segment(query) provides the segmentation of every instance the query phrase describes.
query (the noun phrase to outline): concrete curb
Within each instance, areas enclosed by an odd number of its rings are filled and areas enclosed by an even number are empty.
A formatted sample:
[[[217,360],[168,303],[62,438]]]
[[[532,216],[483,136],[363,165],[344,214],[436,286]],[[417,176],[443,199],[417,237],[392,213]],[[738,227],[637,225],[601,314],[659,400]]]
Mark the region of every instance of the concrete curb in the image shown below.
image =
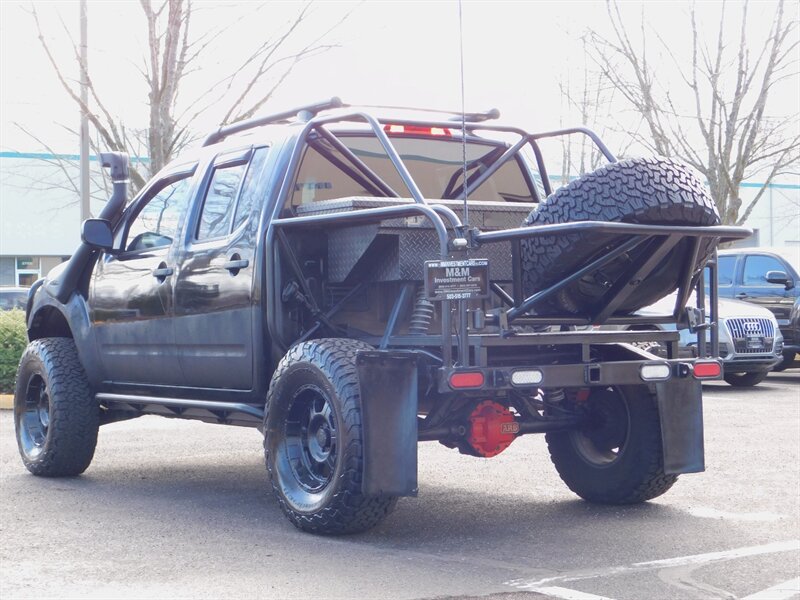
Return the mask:
[[[0,394],[0,410],[8,410],[13,408],[13,395],[9,394]]]

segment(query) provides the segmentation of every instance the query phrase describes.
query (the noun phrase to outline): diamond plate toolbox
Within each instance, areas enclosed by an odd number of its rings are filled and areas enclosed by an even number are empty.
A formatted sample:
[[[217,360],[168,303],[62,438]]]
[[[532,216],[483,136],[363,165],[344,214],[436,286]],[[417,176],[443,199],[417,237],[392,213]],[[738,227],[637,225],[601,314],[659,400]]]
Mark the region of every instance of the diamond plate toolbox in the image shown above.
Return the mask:
[[[390,219],[378,224],[347,225],[328,228],[328,276],[332,283],[346,282],[351,275],[358,273],[360,277],[368,276],[375,281],[422,281],[424,277],[424,265],[426,261],[439,259],[439,244],[432,226],[425,217],[415,216],[406,218]],[[519,227],[535,205],[527,203],[511,203],[471,201],[469,205],[470,224],[484,231],[489,231]],[[326,214],[413,203],[412,199],[360,197],[350,197],[306,204],[296,207],[297,216]],[[509,282],[512,278],[511,243],[504,242],[482,246],[480,253],[483,258],[488,258],[492,267],[492,280]],[[450,200],[431,200],[430,204],[442,204],[454,210],[459,216],[463,216],[463,202]]]

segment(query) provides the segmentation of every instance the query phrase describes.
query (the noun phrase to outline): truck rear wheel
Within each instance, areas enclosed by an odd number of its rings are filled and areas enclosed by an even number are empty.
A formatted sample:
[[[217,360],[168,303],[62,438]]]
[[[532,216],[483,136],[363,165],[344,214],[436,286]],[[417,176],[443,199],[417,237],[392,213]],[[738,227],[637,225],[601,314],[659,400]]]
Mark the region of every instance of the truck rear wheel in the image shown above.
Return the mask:
[[[730,385],[734,387],[751,387],[756,385],[765,380],[768,374],[768,370],[761,372],[728,373],[724,373],[724,380]]]
[[[303,531],[326,534],[352,533],[366,530],[376,525],[393,510],[397,499],[391,496],[365,496],[361,491],[364,464],[360,393],[355,360],[358,351],[373,349],[365,343],[347,339],[321,339],[301,343],[291,349],[280,362],[269,389],[265,414],[264,441],[266,465],[275,495],[282,510],[293,524]]]
[[[29,344],[21,359],[18,371],[14,402],[14,415],[16,435],[19,451],[26,468],[35,475],[53,477],[78,475],[87,469],[93,458],[98,434],[100,409],[92,394],[73,340],[69,338],[42,338]]]
[[[607,504],[628,504],[642,502],[664,494],[677,481],[677,475],[665,474],[663,464],[663,455],[659,413],[655,396],[644,385],[594,390],[587,401],[588,425],[581,430],[545,434],[551,458],[561,478],[573,492],[588,501]]]
[[[714,203],[702,182],[689,167],[667,158],[638,158],[612,163],[581,177],[556,191],[530,213],[524,224],[534,226],[582,221],[611,221],[655,225],[686,225],[703,226],[719,224],[720,220]],[[576,233],[525,239],[521,244],[523,282],[526,296],[556,283],[572,272],[605,254],[625,240],[622,236]],[[536,306],[538,314],[590,313],[600,305],[610,282],[649,250],[646,243],[614,260],[599,272],[589,274]],[[667,255],[650,275],[641,281],[620,307],[618,312],[628,313],[649,305],[676,289],[685,264],[690,261],[691,239],[684,239]],[[699,258],[708,255],[714,248],[709,241],[700,250]]]

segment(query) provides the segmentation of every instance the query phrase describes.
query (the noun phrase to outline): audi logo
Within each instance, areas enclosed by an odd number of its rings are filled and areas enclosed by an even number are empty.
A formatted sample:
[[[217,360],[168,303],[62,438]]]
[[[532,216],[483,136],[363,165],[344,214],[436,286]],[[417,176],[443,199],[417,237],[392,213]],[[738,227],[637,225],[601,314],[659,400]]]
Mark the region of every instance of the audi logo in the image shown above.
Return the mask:
[[[747,322],[745,323],[744,324],[744,328],[746,332],[751,333],[761,332],[761,327],[759,323],[757,322]]]

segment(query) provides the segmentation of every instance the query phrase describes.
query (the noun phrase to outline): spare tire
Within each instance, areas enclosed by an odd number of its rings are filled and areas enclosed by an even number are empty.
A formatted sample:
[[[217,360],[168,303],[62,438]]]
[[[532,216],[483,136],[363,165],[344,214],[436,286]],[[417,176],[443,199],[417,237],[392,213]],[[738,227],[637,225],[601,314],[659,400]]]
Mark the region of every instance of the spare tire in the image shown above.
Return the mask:
[[[701,180],[692,168],[670,159],[658,157],[630,159],[609,164],[572,182],[556,191],[531,212],[525,222],[526,227],[580,221],[613,221],[642,224],[707,226],[720,224],[720,219],[715,204]],[[583,232],[524,239],[521,244],[523,287],[526,297],[556,283],[583,266],[627,241],[627,237]],[[601,269],[573,283],[535,306],[532,312],[541,315],[577,314],[592,315],[602,307],[604,294],[619,275],[643,254],[652,251],[652,246],[646,241],[633,250],[622,255]],[[617,314],[629,313],[649,305],[675,290],[690,258],[691,238],[681,241],[617,308]],[[710,238],[700,249],[700,257],[708,257],[715,247]]]

